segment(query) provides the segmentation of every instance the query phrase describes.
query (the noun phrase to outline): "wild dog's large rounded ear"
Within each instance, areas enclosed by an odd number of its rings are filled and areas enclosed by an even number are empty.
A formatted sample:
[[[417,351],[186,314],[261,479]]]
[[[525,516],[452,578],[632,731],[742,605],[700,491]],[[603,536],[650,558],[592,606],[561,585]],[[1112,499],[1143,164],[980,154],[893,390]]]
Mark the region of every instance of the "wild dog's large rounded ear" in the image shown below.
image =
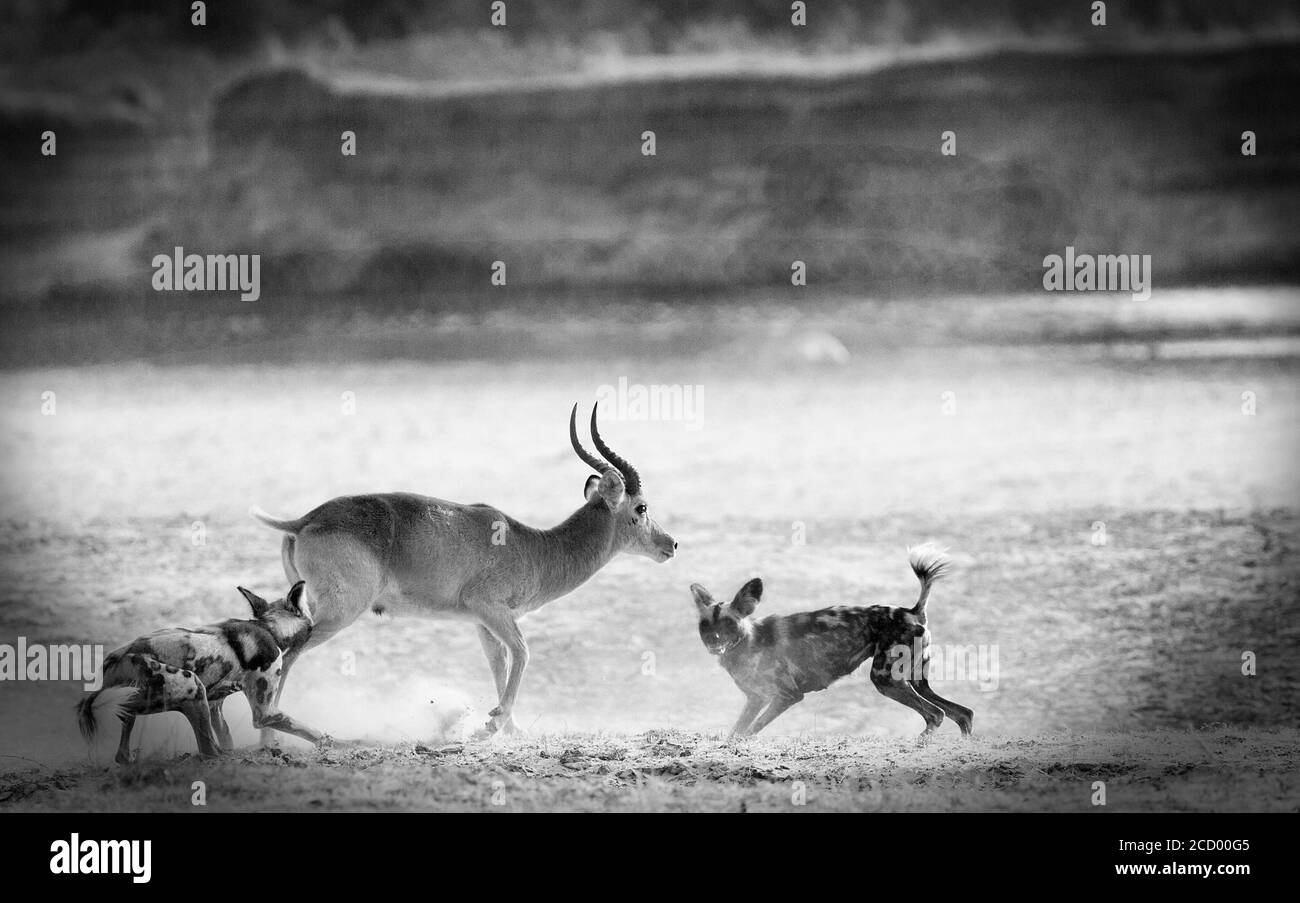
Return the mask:
[[[264,599],[253,592],[241,586],[237,587],[239,591],[249,603],[255,618],[261,618],[269,610],[270,604]]]
[[[616,469],[611,468],[606,470],[600,477],[589,478],[587,485],[587,497],[589,502],[594,495],[598,495],[611,510],[616,510],[622,503],[626,493],[623,479]]]
[[[590,501],[596,492],[600,482],[600,476],[592,474],[585,482],[583,492],[585,500]]]
[[[699,614],[703,617],[708,614],[711,609],[715,605],[715,601],[707,589],[697,583],[690,586],[693,598]]]
[[[731,604],[731,608],[742,617],[746,617],[754,611],[761,600],[763,589],[762,581],[758,578],[753,578],[744,585],[738,592]]]
[[[293,609],[297,610],[310,620],[311,616],[310,606],[305,596],[305,581],[300,580],[293,584],[286,597],[286,601]]]

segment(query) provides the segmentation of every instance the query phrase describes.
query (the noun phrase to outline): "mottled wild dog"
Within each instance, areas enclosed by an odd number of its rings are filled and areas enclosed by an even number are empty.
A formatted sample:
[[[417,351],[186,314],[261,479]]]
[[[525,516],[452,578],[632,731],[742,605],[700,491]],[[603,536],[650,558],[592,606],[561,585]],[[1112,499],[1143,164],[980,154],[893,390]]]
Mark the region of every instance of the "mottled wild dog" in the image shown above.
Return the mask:
[[[180,710],[191,723],[201,755],[216,755],[234,745],[220,708],[228,695],[242,691],[249,700],[256,728],[281,730],[318,743],[326,737],[277,710],[275,697],[286,656],[301,649],[312,632],[312,615],[300,581],[283,598],[271,603],[243,587],[238,588],[253,609],[254,620],[229,619],[206,627],[164,629],[139,638],[107,655],[103,665],[103,689],[85,696],[77,705],[79,727],[87,742],[93,741],[103,715],[118,716],[123,726],[115,761],[122,764],[129,762],[129,741],[136,716]]]
[[[346,496],[326,502],[296,520],[277,520],[253,508],[253,516],[286,534],[281,545],[282,563],[290,581],[305,580],[317,623],[308,647],[318,645],[353,622],[366,610],[425,617],[462,619],[475,623],[496,685],[499,700],[479,736],[519,730],[512,715],[529,653],[518,619],[577,588],[619,553],[637,554],[663,563],[673,557],[678,544],[650,515],[637,470],[605,444],[597,429],[597,409],[593,407],[590,424],[592,439],[603,460],[584,449],[577,436],[575,404],[570,416],[570,441],[578,457],[601,475],[588,477],[584,485],[585,504],[561,524],[547,530],[532,528],[485,504],[462,504],[410,493]],[[294,659],[286,657],[286,672]]]
[[[748,700],[732,732],[738,735],[756,734],[809,692],[822,690],[871,659],[871,681],[882,694],[915,710],[925,719],[924,739],[940,726],[945,714],[955,720],[964,736],[972,733],[973,711],[938,695],[928,683],[930,634],[926,622],[926,604],[933,583],[947,574],[951,560],[929,545],[909,549],[909,562],[921,585],[920,598],[912,608],[884,606],[856,607],[840,606],[783,616],[775,615],[756,621],[751,617],[762,597],[763,583],[755,577],[743,586],[729,604],[719,604],[701,584],[690,586],[698,610],[700,635],[709,653],[716,655]],[[920,649],[920,662],[912,660]]]

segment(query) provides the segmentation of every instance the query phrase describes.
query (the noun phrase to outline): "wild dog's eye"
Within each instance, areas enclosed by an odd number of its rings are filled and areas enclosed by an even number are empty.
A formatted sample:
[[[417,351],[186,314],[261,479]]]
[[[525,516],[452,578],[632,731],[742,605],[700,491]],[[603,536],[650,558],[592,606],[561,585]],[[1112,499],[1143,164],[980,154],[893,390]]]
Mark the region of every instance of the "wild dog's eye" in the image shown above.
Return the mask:
[[[647,510],[647,504],[642,503],[635,508],[635,512],[638,516],[642,516],[646,514]]]

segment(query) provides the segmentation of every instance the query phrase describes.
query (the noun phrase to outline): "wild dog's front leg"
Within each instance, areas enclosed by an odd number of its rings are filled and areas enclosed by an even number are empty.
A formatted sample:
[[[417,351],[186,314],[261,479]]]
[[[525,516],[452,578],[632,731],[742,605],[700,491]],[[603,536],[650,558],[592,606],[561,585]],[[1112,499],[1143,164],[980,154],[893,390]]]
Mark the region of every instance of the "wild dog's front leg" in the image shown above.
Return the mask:
[[[273,698],[271,702],[274,709],[278,710],[281,696],[283,692],[291,666],[296,660],[296,656],[282,656],[279,665],[279,671],[276,681]],[[276,739],[273,730],[269,728],[260,729],[259,738],[260,745],[265,747],[273,745]]]
[[[504,690],[499,695],[498,706],[489,713],[489,720],[480,733],[479,737],[490,736],[503,728],[508,732],[516,732],[520,729],[514,723],[513,710],[523,675],[529,659],[528,646],[519,629],[512,611],[505,604],[498,603],[474,608],[480,623],[509,653],[509,664]]]
[[[276,693],[278,683],[283,675],[282,658],[268,669],[249,672],[244,678],[243,689],[251,707],[254,726],[262,731],[277,730],[297,736],[316,744],[328,742],[328,736],[308,726],[296,721],[286,713],[279,711],[276,705]]]
[[[731,732],[732,736],[747,736],[750,732],[750,727],[761,709],[768,700],[760,694],[747,694],[747,702]]]
[[[209,703],[210,718],[218,743],[222,750],[227,751],[233,750],[233,740],[227,723],[224,718],[222,710],[224,699]]]
[[[784,693],[771,700],[764,711],[753,723],[748,732],[751,735],[757,734],[786,710],[803,699],[804,694],[796,691],[792,693]]]

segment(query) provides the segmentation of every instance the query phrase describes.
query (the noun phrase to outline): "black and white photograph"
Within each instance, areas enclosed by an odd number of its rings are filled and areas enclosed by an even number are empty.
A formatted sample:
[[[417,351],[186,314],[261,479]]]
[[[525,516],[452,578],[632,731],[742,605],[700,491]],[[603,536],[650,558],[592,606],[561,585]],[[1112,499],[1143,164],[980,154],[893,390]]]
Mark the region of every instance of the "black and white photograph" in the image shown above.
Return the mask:
[[[981,813],[1032,834],[1037,814],[1263,816],[1300,810],[1300,13],[1290,0],[317,0],[7,0],[0,9],[0,804],[9,831],[107,813],[165,815],[158,836],[181,830],[173,815],[237,813],[222,832],[254,833],[259,814],[306,813],[318,832],[359,814],[735,813],[877,815]],[[1250,875],[1251,835],[1202,820],[1180,833],[1132,831],[1086,857],[1096,872],[1171,866],[1224,890]],[[146,851],[96,846],[118,839],[104,823],[55,841],[32,870],[80,877],[113,869],[149,882]]]

